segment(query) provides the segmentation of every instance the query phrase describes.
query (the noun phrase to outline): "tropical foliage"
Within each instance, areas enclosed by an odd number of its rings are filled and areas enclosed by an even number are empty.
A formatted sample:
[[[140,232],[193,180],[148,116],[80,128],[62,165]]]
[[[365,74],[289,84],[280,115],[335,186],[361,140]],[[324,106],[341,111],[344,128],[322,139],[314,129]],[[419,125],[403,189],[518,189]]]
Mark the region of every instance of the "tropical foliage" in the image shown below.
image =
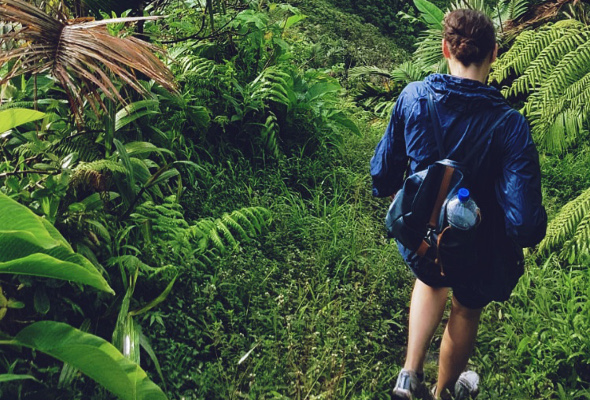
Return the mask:
[[[553,218],[545,241],[527,257],[528,271],[508,304],[493,304],[484,311],[480,342],[471,361],[482,376],[481,399],[588,398],[588,294],[587,290],[589,166],[584,84],[587,8],[582,2],[495,1],[429,2],[309,0],[281,3],[257,1],[121,2],[106,1],[46,2],[0,0],[0,300],[0,398],[24,399],[189,398],[193,399],[288,398],[387,399],[402,361],[411,277],[396,250],[383,239],[381,215],[386,205],[371,197],[366,165],[386,123],[390,108],[403,87],[440,67],[440,23],[445,9],[468,6],[487,10],[497,24],[505,51],[492,76],[511,102],[529,117],[540,145],[546,206]],[[436,364],[429,360],[425,370],[428,381],[433,381]],[[410,58],[406,51],[415,41],[418,51]],[[563,120],[563,133],[551,127]]]
[[[490,78],[492,82],[504,83],[510,77],[517,76],[504,91],[505,95],[512,97],[527,97],[522,111],[530,120],[533,132],[538,142],[548,151],[560,154],[572,146],[577,144],[587,131],[589,111],[587,105],[590,94],[587,83],[590,75],[588,44],[590,36],[590,31],[584,23],[573,19],[566,19],[552,24],[547,24],[535,31],[525,31],[518,36],[510,50],[499,59]]]

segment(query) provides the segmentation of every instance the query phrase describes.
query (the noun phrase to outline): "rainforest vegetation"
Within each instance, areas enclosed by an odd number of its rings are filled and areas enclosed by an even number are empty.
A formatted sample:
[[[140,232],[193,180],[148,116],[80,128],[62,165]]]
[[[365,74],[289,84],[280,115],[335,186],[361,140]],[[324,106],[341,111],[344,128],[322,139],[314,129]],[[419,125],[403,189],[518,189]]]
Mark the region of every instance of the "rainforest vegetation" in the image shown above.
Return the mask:
[[[403,360],[411,277],[393,244],[386,240],[383,223],[387,200],[372,198],[368,164],[398,94],[407,83],[447,69],[440,53],[441,21],[447,9],[468,7],[485,11],[497,26],[500,54],[489,79],[529,121],[540,152],[544,200],[550,219],[547,236],[537,248],[526,250],[526,271],[508,302],[486,306],[470,366],[482,376],[480,399],[590,399],[590,20],[588,0],[413,0],[287,0],[275,2],[260,0],[0,0],[0,399],[388,399]],[[425,370],[428,382],[434,382],[437,355],[432,350]]]

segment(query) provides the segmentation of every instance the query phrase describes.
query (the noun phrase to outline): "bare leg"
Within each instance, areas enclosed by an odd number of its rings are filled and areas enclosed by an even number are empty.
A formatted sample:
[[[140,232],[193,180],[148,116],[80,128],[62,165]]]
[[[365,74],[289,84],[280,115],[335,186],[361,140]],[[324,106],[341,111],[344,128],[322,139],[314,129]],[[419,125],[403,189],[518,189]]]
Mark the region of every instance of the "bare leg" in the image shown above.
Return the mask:
[[[441,393],[445,389],[452,389],[456,381],[466,366],[471,352],[474,346],[478,328],[479,320],[482,309],[471,309],[463,306],[453,296],[451,313],[443,337],[440,350],[438,382],[436,392],[436,398],[439,398]]]
[[[449,288],[433,288],[416,279],[410,306],[409,327],[409,334],[406,361],[404,367],[407,370],[418,372],[422,372],[425,359],[429,344],[442,318],[446,303]]]

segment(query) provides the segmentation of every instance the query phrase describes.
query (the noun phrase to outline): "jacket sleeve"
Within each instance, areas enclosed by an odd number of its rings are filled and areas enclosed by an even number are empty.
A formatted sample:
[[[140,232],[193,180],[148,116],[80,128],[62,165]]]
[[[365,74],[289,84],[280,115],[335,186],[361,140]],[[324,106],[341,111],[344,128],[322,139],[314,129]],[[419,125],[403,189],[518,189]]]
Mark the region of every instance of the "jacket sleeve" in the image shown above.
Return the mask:
[[[496,192],[497,198],[505,214],[505,227],[507,235],[522,247],[532,247],[541,241],[546,234],[547,218],[542,202],[540,170],[538,154],[530,133],[529,125],[523,116],[516,111],[511,111],[512,115],[509,116],[505,125],[506,129],[503,144],[502,173],[496,184]]]
[[[389,123],[384,135],[375,150],[374,156],[370,160],[370,172],[372,177],[373,187],[372,191],[374,196],[379,197],[386,197],[392,195],[400,189],[403,183],[404,172],[406,170],[408,158],[406,154],[404,110],[405,96],[405,92],[401,92],[396,103]]]

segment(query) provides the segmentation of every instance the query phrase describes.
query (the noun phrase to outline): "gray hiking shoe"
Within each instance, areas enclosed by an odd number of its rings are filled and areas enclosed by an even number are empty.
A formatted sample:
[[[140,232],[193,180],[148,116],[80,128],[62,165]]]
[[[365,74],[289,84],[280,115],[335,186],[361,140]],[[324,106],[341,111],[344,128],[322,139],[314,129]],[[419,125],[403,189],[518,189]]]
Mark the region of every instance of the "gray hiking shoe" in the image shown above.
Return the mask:
[[[479,377],[477,373],[473,371],[466,371],[461,374],[458,379],[455,385],[454,392],[455,390],[455,400],[461,400],[474,399],[477,395],[479,391],[478,384],[479,386]]]
[[[423,381],[423,375],[419,375],[413,371],[402,369],[398,376],[396,384],[393,390],[393,400],[413,400],[417,399],[430,400],[431,397]]]

